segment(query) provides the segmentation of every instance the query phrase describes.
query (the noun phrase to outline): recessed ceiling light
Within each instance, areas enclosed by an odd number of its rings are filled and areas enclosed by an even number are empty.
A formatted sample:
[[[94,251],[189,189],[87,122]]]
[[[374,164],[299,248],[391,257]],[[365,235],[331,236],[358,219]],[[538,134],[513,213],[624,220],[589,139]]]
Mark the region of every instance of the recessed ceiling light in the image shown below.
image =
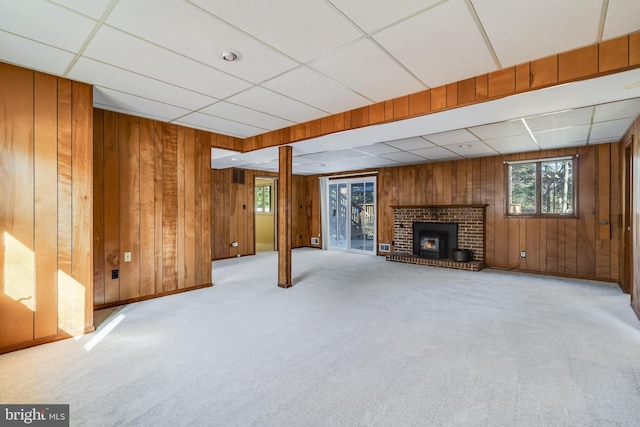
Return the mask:
[[[220,53],[220,57],[225,61],[230,62],[238,61],[242,59],[242,55],[238,51],[231,49],[225,49]]]
[[[471,145],[467,144],[461,144],[463,145],[459,145],[459,148],[466,149],[471,148]]]
[[[235,158],[231,158],[231,161],[238,161],[238,159],[234,157]]]
[[[323,163],[319,165],[322,167],[327,167],[327,164]]]

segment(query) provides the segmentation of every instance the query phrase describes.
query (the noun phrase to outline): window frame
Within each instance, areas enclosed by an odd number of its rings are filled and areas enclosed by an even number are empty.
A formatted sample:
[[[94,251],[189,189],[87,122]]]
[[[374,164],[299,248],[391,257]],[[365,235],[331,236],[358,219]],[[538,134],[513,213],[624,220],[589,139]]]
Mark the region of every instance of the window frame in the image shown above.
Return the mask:
[[[254,186],[254,213],[260,215],[273,215],[273,186],[269,184],[265,185],[258,185]],[[264,199],[265,201],[264,194],[264,188],[269,187],[269,205],[268,203],[269,210],[267,211],[264,210],[265,206]],[[262,189],[262,205],[261,203],[262,210],[258,210],[259,206],[257,198],[258,198],[258,193],[259,189]]]
[[[504,161],[504,189],[505,193],[504,202],[504,216],[508,218],[545,218],[556,219],[560,218],[575,219],[579,217],[578,213],[579,209],[578,200],[578,188],[579,154],[566,156],[512,161]],[[571,160],[572,186],[572,196],[573,212],[564,214],[562,213],[542,213],[542,164],[555,161],[563,161],[565,160]],[[511,194],[509,167],[515,164],[536,164],[536,177],[535,175],[536,192],[535,196],[536,202],[536,213],[514,213],[510,212],[510,192]]]

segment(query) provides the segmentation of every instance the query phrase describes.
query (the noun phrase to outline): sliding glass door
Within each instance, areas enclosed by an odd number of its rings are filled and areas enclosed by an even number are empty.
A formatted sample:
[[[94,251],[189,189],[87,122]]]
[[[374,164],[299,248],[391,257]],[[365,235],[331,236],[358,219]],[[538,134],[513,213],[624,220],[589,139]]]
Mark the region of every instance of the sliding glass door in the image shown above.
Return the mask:
[[[376,240],[376,183],[375,178],[356,178],[345,180],[330,180],[328,186],[329,228],[329,249],[346,250],[375,254]]]

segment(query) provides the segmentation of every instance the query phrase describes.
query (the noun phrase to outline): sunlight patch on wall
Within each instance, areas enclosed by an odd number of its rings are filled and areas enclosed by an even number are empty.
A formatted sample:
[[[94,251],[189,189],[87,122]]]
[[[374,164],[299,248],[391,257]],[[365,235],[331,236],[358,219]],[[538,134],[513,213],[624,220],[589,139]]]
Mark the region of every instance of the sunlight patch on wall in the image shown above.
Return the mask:
[[[4,294],[16,301],[21,303],[32,311],[35,311],[34,283],[35,261],[35,256],[33,251],[5,231],[4,236]]]
[[[85,326],[85,287],[73,278],[61,270],[58,270],[58,322],[59,328],[71,336],[83,335]]]

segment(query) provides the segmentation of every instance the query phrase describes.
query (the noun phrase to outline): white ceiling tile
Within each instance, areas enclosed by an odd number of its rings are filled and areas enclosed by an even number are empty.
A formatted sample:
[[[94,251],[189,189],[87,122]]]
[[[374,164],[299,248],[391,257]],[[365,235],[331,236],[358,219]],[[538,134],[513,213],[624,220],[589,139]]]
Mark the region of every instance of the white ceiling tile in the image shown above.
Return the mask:
[[[412,18],[384,30],[372,37],[405,65],[428,86],[433,87],[483,74],[496,69],[496,65],[477,26],[463,0],[450,0]]]
[[[344,150],[340,150],[321,152],[306,155],[301,158],[321,161],[325,161],[335,159],[351,159],[361,157],[369,157],[369,155],[355,150],[346,149]]]
[[[400,151],[400,152],[380,154],[379,157],[380,157],[402,163],[420,162],[424,160],[424,158],[415,154],[408,152]]]
[[[254,126],[270,130],[274,130],[290,126],[296,123],[254,110],[227,102],[219,102],[201,110],[203,113],[238,122],[250,124]]]
[[[177,1],[163,2],[162,7],[157,7],[157,0],[128,0],[119,2],[107,19],[107,23],[125,31],[211,66],[255,83],[257,83],[282,73],[299,65],[299,63],[269,47],[190,3]],[[242,59],[233,63],[224,61],[219,54],[226,49],[233,49],[241,53]],[[150,15],[149,10],[155,11]],[[145,15],[145,19],[139,18]]]
[[[592,125],[591,132],[589,136],[589,140],[597,140],[608,139],[612,142],[616,142],[622,139],[622,138],[633,122],[635,118],[627,118],[623,119],[595,123]]]
[[[485,155],[489,156],[498,154],[493,149],[484,143],[480,141],[473,141],[460,144],[452,144],[442,147],[461,156],[466,157],[481,155]]]
[[[390,145],[399,149],[408,151],[423,148],[432,147],[436,145],[428,141],[421,137],[413,137],[399,140],[389,141],[385,142],[385,144]]]
[[[613,120],[618,118],[637,117],[640,113],[640,97],[627,100],[621,101],[598,105],[595,108],[595,112],[593,118],[593,123],[597,122]]]
[[[298,60],[304,62],[324,54],[344,44],[361,37],[362,33],[337,11],[326,2],[313,0],[273,0],[268,2],[261,0],[190,0],[195,4],[257,38]]]
[[[471,133],[465,129],[459,129],[457,130],[426,135],[423,137],[437,145],[444,146],[444,145],[457,144],[468,143],[478,141],[478,138]]]
[[[212,148],[211,152],[211,158],[216,160],[222,158],[226,157],[240,154],[238,151],[225,149],[217,148]]]
[[[53,2],[93,18],[97,20],[100,19],[112,0],[91,0],[89,1],[85,0],[49,0]]]
[[[164,121],[168,121],[188,113],[188,110],[150,100],[124,93],[115,91],[97,86],[94,86],[94,102],[100,105],[117,108],[132,112],[136,112],[138,116],[147,117],[151,116],[155,118],[160,118]]]
[[[375,31],[425,9],[440,1],[438,0],[405,0],[401,1],[393,0],[332,0],[333,3],[361,28],[370,33]]]
[[[588,107],[574,110],[564,111],[527,118],[525,120],[532,132],[538,132],[546,130],[577,126],[591,123],[593,111],[593,107]]]
[[[96,24],[94,20],[44,0],[1,0],[0,5],[0,28],[8,32],[72,52],[78,52]]]
[[[406,94],[418,92],[425,89],[423,85],[401,67],[388,55],[368,39],[362,39],[321,58],[308,65],[365,96],[378,102],[396,97],[401,93]],[[392,80],[393,84],[389,84]]]
[[[356,147],[353,149],[369,154],[376,155],[395,152],[401,151],[396,148],[386,144],[387,143],[378,143],[376,144],[368,145],[366,146]]]
[[[218,98],[224,98],[252,86],[249,83],[202,64],[181,56],[110,27],[103,25],[85,51],[84,55],[90,58],[105,62],[163,81],[210,96]]]
[[[483,140],[482,141],[497,152],[503,154],[526,152],[540,150],[529,134],[524,135],[517,135]]]
[[[295,99],[317,108],[334,114],[370,104],[371,102],[365,98],[340,85],[316,72],[307,67],[299,67],[263,84],[263,86],[294,99]]]
[[[74,55],[63,50],[55,48],[8,33],[0,31],[0,58],[3,62],[12,63],[24,67],[57,75],[62,75],[74,57]]]
[[[240,137],[248,137],[260,134],[266,131],[263,129],[232,121],[196,112],[187,115],[175,121],[177,123],[195,126],[202,129],[206,129],[216,133],[218,133]]]
[[[78,61],[67,76],[75,80],[89,83],[145,98],[152,99],[167,104],[189,109],[198,109],[216,102],[217,99],[192,91],[175,86],[153,79],[144,77],[138,74],[82,57]]]
[[[447,160],[460,159],[461,157],[445,148],[441,147],[433,147],[431,148],[427,148],[411,151],[415,154],[427,159],[432,160]]]
[[[507,67],[590,44],[596,41],[602,5],[602,1],[566,0],[561,1],[553,0],[471,0],[489,39],[503,67]]]
[[[640,30],[640,8],[637,0],[609,0],[604,27],[603,36],[604,40]]]
[[[571,127],[533,133],[541,149],[550,149],[576,145],[577,144],[586,144],[588,137],[590,125],[583,125],[579,126]]]
[[[528,135],[528,131],[522,120],[514,120],[503,122],[474,127],[467,129],[481,140],[501,138],[525,134]]]
[[[257,86],[229,98],[229,102],[276,116],[293,122],[300,123],[316,119],[327,115],[327,113],[261,87]]]

